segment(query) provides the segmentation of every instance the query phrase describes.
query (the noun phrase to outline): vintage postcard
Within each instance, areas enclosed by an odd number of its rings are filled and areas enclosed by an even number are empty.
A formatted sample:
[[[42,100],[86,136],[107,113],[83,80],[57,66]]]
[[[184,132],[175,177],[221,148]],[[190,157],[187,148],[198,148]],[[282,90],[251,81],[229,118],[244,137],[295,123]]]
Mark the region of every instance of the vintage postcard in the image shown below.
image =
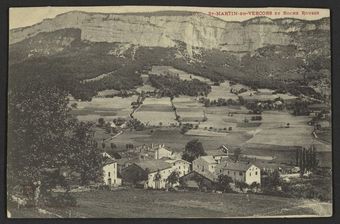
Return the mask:
[[[271,217],[332,217],[332,141],[330,15],[329,9],[307,8],[233,8],[130,6],[100,7],[46,7],[10,8],[9,28],[8,120],[7,175],[7,216],[13,218],[246,218]]]

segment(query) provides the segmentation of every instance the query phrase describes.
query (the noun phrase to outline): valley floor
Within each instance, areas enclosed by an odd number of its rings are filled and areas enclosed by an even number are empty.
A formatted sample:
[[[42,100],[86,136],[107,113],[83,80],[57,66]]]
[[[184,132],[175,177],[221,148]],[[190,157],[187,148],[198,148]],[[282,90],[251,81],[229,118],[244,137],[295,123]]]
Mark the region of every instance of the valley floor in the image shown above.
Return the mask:
[[[32,209],[17,209],[11,210],[12,217],[49,217],[54,218],[58,217],[91,218],[182,218],[209,218],[254,217],[261,217],[265,216],[274,217],[283,216],[287,217],[308,216],[332,216],[332,204],[318,201],[251,194],[238,194],[226,193],[222,194],[198,192],[168,192],[151,190],[133,189],[124,189],[114,191],[98,191],[75,193],[78,203],[78,207],[68,208],[46,208],[50,214],[43,214],[36,212],[32,212]]]

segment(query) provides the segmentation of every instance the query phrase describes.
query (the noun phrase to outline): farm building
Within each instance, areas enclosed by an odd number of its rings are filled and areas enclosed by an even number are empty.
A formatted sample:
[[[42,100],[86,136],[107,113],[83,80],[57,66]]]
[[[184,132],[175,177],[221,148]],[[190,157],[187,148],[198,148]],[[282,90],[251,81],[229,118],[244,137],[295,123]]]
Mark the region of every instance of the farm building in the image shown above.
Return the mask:
[[[112,159],[120,159],[121,157],[121,156],[118,152],[110,151],[106,151],[102,153],[102,154],[104,158],[106,157]]]
[[[155,159],[167,158],[171,158],[172,152],[171,150],[166,149],[164,145],[159,145],[159,146],[155,151]]]
[[[155,149],[154,154],[154,158],[157,159],[167,158],[172,159],[181,159],[181,154],[179,153],[174,152],[166,148],[164,144],[163,145],[159,145],[158,148]]]
[[[191,163],[181,159],[177,159],[175,160],[166,160],[164,161],[170,164],[171,164],[173,171],[177,171],[180,177],[185,175],[189,173],[190,171],[190,167]]]
[[[229,159],[224,159],[215,168],[217,176],[222,174],[228,176],[232,178],[234,182],[243,182],[249,184],[249,185],[255,182],[260,184],[261,182],[261,174],[260,169],[251,163],[247,162],[243,162],[239,161],[235,162]]]
[[[207,156],[201,156],[192,162],[192,169],[198,173],[210,179],[214,180],[217,176],[215,175],[215,171],[216,165],[220,163],[222,159],[222,158],[226,158],[229,156],[225,155],[209,155]]]
[[[147,179],[144,185],[145,188],[162,189],[166,188],[167,180],[168,176],[172,173],[173,170],[171,164],[168,163],[162,160],[147,160],[136,163],[136,165],[143,169],[146,173],[147,175]]]
[[[103,176],[104,184],[111,187],[116,187],[121,185],[122,183],[122,179],[118,177],[118,169],[117,162],[111,158],[106,158],[104,162],[103,169]]]
[[[151,159],[153,160],[145,160],[137,162],[122,170],[122,175],[125,182],[135,184],[139,183],[144,185],[144,188],[163,189],[167,187],[167,179],[172,172],[177,171],[180,177],[185,175],[190,172],[190,163],[186,161],[178,159],[179,160],[173,160],[169,159],[167,160],[163,159],[159,160]]]
[[[213,189],[214,183],[214,181],[194,171],[191,172],[179,178],[180,186],[182,188],[190,190],[209,190]]]
[[[136,163],[133,163],[128,166],[123,168],[122,167],[121,173],[124,184],[131,184],[136,186],[141,185],[144,187],[144,183],[146,182],[148,178],[148,174],[147,170],[145,170],[140,166]]]
[[[172,165],[162,160],[145,160],[140,162],[135,163],[128,167],[122,170],[122,175],[125,182],[136,184],[143,184],[145,188],[164,189],[166,187],[167,181],[168,176],[172,173]]]

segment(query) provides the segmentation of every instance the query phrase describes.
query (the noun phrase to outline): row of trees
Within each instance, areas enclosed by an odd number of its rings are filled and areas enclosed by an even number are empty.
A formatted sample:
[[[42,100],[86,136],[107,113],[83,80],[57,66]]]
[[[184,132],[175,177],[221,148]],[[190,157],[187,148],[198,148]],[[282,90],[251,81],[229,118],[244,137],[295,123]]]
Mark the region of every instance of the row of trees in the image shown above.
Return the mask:
[[[201,97],[199,100],[199,102],[204,104],[205,107],[216,106],[223,106],[236,105],[240,105],[239,101],[238,100],[234,100],[229,98],[230,99],[219,98],[216,100],[211,100],[208,98]]]
[[[314,171],[318,166],[319,161],[317,159],[317,152],[316,148],[313,145],[308,148],[309,149],[304,148],[300,148],[296,149],[296,165],[300,167],[300,174],[301,176],[306,172]]]

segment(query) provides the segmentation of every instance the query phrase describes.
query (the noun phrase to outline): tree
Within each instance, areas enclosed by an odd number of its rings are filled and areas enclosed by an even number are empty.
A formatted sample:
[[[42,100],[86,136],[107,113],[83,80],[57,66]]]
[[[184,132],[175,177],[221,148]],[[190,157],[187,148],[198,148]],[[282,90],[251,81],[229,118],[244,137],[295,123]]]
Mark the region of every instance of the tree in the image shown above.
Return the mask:
[[[314,171],[318,166],[317,153],[316,149],[315,149],[314,145],[311,145],[308,149],[302,148],[296,149],[296,165],[299,166],[300,170],[300,176],[303,176],[306,171]]]
[[[231,183],[233,182],[231,177],[228,176],[223,174],[220,174],[218,177],[218,179],[216,185],[217,190],[220,190],[224,192],[231,192],[232,190],[230,184]]]
[[[87,171],[91,177],[95,169],[101,167],[101,161],[96,159],[99,155],[94,143],[93,136],[90,131],[90,124],[80,123],[70,115],[69,101],[67,97],[68,93],[57,88],[35,80],[34,82],[18,83],[11,87],[8,106],[9,113],[8,120],[8,184],[12,190],[19,185],[30,185],[35,182],[41,182],[41,188],[47,187],[50,191],[56,183],[49,182],[54,178],[49,178],[50,173],[45,171],[49,169],[55,169],[59,175],[60,171],[63,167],[67,167],[71,171],[80,171],[80,166],[87,167],[86,163],[91,163],[91,169]]]
[[[106,133],[111,133],[112,132],[112,128],[110,123],[108,122],[107,121],[104,125],[104,130],[105,128]]]
[[[242,151],[240,148],[236,148],[234,151],[234,157],[235,161],[238,161],[240,158]]]
[[[268,187],[271,188],[275,188],[281,185],[282,183],[280,175],[280,172],[278,170],[274,170],[274,172],[270,175],[268,177]]]
[[[105,125],[105,121],[104,118],[99,118],[98,121],[98,125],[99,127],[103,127]]]
[[[92,124],[83,122],[76,122],[74,127],[73,134],[69,143],[72,148],[72,152],[69,159],[69,166],[76,172],[80,174],[80,184],[83,185],[89,184],[91,182],[99,182],[102,176],[102,157],[101,150],[96,147],[95,141],[93,137],[95,132],[92,129]]]
[[[246,183],[241,181],[237,181],[236,183],[235,181],[235,186],[239,188],[243,193],[245,191],[243,190],[247,188],[250,186]]]
[[[167,181],[172,189],[173,185],[179,182],[179,173],[176,171],[174,171],[168,176]]]
[[[117,148],[116,144],[112,142],[111,141],[110,146],[112,150]]]
[[[182,157],[185,160],[189,162],[191,162],[200,156],[202,156],[206,155],[202,143],[197,139],[195,139],[188,142],[185,147],[185,150]]]
[[[127,122],[127,127],[129,128],[136,129],[134,130],[139,131],[144,130],[145,126],[142,122],[137,119],[132,119]]]

